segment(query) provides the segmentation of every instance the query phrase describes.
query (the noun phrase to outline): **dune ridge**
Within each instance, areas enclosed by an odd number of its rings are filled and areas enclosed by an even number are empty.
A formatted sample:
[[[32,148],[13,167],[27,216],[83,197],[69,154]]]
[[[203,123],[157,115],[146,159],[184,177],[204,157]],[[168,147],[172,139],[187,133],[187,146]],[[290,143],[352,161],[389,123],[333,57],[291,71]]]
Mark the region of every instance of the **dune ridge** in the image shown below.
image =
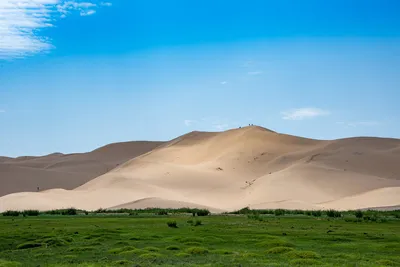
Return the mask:
[[[332,208],[340,210],[382,207],[389,209],[400,205],[400,168],[399,139],[361,137],[332,140],[317,140],[282,134],[257,126],[251,126],[222,132],[192,132],[162,144],[147,152],[136,156],[106,173],[99,176],[72,190],[53,190],[36,193],[18,193],[0,197],[0,210],[34,208],[39,210],[72,207],[90,210],[105,208],[128,207],[134,208],[155,207],[205,207],[216,212],[236,210],[247,206],[251,208],[324,209]]]

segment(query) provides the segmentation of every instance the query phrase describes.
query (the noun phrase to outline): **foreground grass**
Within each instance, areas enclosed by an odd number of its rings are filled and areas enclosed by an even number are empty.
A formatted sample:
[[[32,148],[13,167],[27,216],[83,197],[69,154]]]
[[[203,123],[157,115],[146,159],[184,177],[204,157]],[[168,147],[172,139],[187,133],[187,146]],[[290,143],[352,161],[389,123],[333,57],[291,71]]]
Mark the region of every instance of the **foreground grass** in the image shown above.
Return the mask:
[[[354,216],[336,218],[295,215],[279,216],[260,214],[254,216],[238,215],[229,215],[197,217],[174,214],[166,216],[146,215],[134,216],[112,215],[90,215],[62,216],[42,214],[34,217],[0,217],[0,266],[158,266],[316,266],[400,266],[400,220],[389,216],[383,220],[372,221],[358,219]]]

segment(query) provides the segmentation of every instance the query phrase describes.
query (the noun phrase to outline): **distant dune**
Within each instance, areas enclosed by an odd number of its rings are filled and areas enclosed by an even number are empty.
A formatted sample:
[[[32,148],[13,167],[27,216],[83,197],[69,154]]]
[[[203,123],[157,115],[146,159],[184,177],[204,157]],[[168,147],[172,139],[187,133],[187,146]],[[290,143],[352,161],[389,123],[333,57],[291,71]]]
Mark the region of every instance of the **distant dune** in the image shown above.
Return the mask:
[[[73,154],[68,154],[54,153],[46,156],[38,157],[20,157],[16,158],[0,157],[0,196],[17,192],[36,192],[38,187],[40,191],[54,188],[73,189],[87,182],[92,179],[109,171],[121,164],[137,156],[147,152],[162,144],[162,142],[149,142],[128,142],[111,144],[87,153]]]
[[[155,207],[206,207],[214,211],[226,211],[238,209],[248,206],[252,208],[323,209],[362,209],[370,207],[381,207],[386,209],[400,205],[400,140],[394,139],[363,137],[324,141],[309,139],[277,133],[257,126],[252,126],[217,133],[201,132],[192,132],[160,145],[131,157],[132,159],[116,167],[116,161],[112,161],[115,168],[93,179],[87,178],[86,183],[70,191],[58,189],[35,193],[18,193],[0,197],[0,210],[33,208],[42,210],[49,209],[72,207],[87,209],[126,207],[132,208]],[[69,162],[55,162],[44,167],[35,159],[29,159],[30,165],[19,166],[17,163],[11,164],[6,160],[7,167],[33,168],[40,165],[49,174],[41,182],[49,188],[53,187],[51,183],[51,172],[71,170]],[[81,170],[91,169],[91,161],[76,160],[79,164]],[[23,182],[18,182],[14,191],[25,191]],[[112,153],[116,158],[120,150],[116,149]],[[62,157],[57,154],[50,157]]]

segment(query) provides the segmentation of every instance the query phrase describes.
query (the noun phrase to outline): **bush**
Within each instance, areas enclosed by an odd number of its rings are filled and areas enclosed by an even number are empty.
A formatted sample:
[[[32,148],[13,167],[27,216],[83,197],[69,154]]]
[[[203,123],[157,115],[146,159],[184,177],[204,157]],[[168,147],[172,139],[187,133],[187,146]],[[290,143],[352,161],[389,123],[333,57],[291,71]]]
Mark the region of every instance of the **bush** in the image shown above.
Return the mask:
[[[20,215],[20,212],[18,211],[12,211],[10,210],[5,212],[4,211],[3,216],[11,216],[16,217]]]
[[[180,247],[172,245],[167,247],[166,246],[166,250],[176,251],[181,249],[180,248]]]
[[[40,247],[43,245],[40,243],[39,243],[27,242],[29,243],[24,243],[17,246],[17,249],[26,249]]]
[[[274,215],[276,216],[280,216],[285,215],[285,210],[281,209],[277,209],[274,211]]]
[[[62,210],[61,213],[63,215],[77,215],[77,210],[74,208],[67,208],[69,209]]]
[[[208,216],[210,213],[210,211],[205,209],[201,209],[203,210],[199,210],[195,213],[197,213],[197,216]]]
[[[333,218],[337,218],[342,216],[341,212],[331,209],[331,210],[326,211],[326,215],[329,217]]]
[[[23,215],[26,216],[38,216],[40,214],[38,210],[25,210],[24,212],[23,210]]]
[[[314,210],[311,212],[312,216],[317,217],[321,217],[322,215],[322,211],[318,210]]]
[[[177,222],[175,221],[171,221],[167,222],[168,227],[173,228],[179,228],[177,226]]]
[[[202,247],[191,247],[186,250],[187,253],[194,255],[203,255],[208,253],[208,250]]]
[[[362,218],[363,216],[363,212],[361,210],[357,210],[356,212],[355,210],[355,214],[356,218]]]
[[[196,220],[194,224],[194,226],[201,226],[202,225],[202,221],[200,220]]]
[[[160,216],[164,215],[168,215],[168,212],[165,210],[161,210],[157,212],[156,211],[156,215],[160,215]]]
[[[254,220],[263,221],[264,219],[258,214],[251,214],[247,215],[247,218],[250,219]]]

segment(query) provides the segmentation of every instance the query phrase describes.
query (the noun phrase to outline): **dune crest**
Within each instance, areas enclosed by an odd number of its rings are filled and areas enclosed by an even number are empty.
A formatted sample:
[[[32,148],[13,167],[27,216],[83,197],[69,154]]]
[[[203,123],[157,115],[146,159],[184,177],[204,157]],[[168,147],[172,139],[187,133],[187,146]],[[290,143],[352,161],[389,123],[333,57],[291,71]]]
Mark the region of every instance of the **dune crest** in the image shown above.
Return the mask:
[[[156,207],[170,208],[187,206],[192,207],[204,207],[216,211],[230,211],[248,206],[252,208],[322,209],[326,208],[343,209],[354,209],[372,207],[384,207],[400,205],[400,154],[396,152],[400,146],[400,139],[372,138],[363,137],[334,140],[315,140],[282,134],[257,126],[250,126],[221,132],[192,132],[172,140],[136,157],[72,190],[51,190],[47,192],[11,194],[0,198],[0,210],[33,208],[39,209],[75,207],[85,209],[128,207],[133,208]],[[51,166],[60,167],[60,163]]]

